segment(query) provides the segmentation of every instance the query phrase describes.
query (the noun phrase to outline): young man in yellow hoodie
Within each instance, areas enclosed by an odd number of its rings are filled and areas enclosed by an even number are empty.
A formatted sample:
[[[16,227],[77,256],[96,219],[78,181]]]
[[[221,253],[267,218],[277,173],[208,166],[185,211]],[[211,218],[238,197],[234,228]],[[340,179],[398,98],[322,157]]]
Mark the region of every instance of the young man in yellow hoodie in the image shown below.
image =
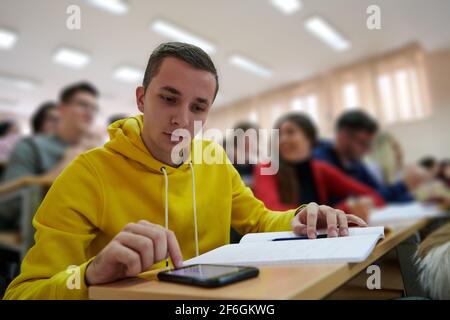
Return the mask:
[[[215,148],[216,156],[223,159],[224,164],[209,164],[191,160],[191,154],[182,154],[181,163],[171,155],[178,138],[173,136],[177,129],[184,129],[195,137],[194,121],[205,122],[218,90],[218,79],[215,67],[209,56],[201,48],[181,43],[167,43],[159,46],[150,57],[142,85],[136,89],[137,106],[142,115],[118,121],[109,127],[110,140],[104,146],[82,154],[56,179],[36,214],[33,223],[36,228],[35,243],[24,259],[20,275],[11,283],[5,295],[6,299],[88,299],[88,286],[135,276],[146,270],[163,267],[168,256],[175,267],[181,267],[183,258],[190,258],[228,243],[231,226],[240,233],[294,230],[296,234],[306,234],[311,238],[316,237],[316,228],[327,227],[329,236],[348,236],[348,221],[363,227],[364,221],[334,209],[313,203],[295,210],[284,212],[268,211],[243,183],[239,175],[228,160],[223,149]],[[67,272],[69,266],[77,268],[81,279],[79,286],[70,285],[71,272]],[[210,146],[210,142],[199,142],[203,148]]]

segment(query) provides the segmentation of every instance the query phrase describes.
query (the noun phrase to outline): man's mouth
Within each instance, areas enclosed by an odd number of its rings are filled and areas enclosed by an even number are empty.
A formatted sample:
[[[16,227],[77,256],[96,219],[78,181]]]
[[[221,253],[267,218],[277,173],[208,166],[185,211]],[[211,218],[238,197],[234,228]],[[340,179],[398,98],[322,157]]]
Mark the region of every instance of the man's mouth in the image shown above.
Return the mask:
[[[177,143],[181,142],[183,139],[183,137],[178,135],[176,135],[172,133],[167,132],[163,132],[172,142]]]

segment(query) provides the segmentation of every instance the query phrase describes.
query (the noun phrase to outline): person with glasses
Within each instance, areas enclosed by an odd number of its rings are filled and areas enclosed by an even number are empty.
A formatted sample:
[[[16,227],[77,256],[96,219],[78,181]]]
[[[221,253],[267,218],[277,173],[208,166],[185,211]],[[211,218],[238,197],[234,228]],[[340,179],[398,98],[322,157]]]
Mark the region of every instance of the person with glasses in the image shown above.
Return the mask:
[[[56,108],[59,118],[53,133],[40,134],[20,140],[16,145],[11,153],[10,158],[5,168],[1,181],[5,182],[15,180],[27,176],[39,176],[53,181],[75,157],[81,153],[100,145],[101,140],[91,131],[98,109],[98,91],[94,86],[86,82],[81,82],[70,85],[62,90]],[[18,207],[11,202],[11,206],[4,206],[0,211],[0,229],[17,229],[18,215]]]
[[[370,152],[373,141],[378,130],[378,124],[373,118],[364,112],[359,110],[352,110],[342,114],[337,121],[336,128],[335,142],[321,141],[314,151],[314,157],[319,160],[325,161],[333,165],[356,180],[376,190],[384,199],[387,203],[401,203],[413,201],[414,198],[412,194],[424,180],[426,178],[422,171],[415,168],[410,168],[406,170],[401,180],[390,184],[383,184],[376,179],[363,161],[365,156]],[[343,199],[333,199],[337,203]]]
[[[43,134],[48,134],[53,133],[56,131],[59,118],[59,112],[57,108],[57,103],[52,101],[47,101],[49,102],[42,103],[32,117],[31,122],[32,131],[34,135]]]

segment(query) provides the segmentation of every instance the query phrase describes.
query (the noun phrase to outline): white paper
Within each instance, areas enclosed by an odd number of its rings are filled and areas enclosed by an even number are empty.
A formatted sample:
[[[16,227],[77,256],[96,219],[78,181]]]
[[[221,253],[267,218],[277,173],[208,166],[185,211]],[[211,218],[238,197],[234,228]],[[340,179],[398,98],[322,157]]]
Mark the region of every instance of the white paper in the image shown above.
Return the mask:
[[[251,233],[246,235],[242,237],[240,243],[256,242],[265,241],[271,241],[278,238],[293,238],[298,237],[293,232],[290,231],[286,232],[277,232],[255,233]],[[354,236],[370,234],[382,234],[384,238],[384,227],[380,226],[379,227],[357,228],[358,227],[353,228],[349,228],[349,236]],[[317,234],[321,235],[322,234],[326,234],[328,230],[318,230]]]
[[[220,247],[190,260],[186,261],[184,265],[201,264],[251,265],[261,265],[276,264],[280,265],[293,264],[316,263],[336,263],[340,262],[353,263],[364,261],[373,250],[378,240],[384,236],[384,229],[382,228],[359,228],[355,235],[346,237],[331,238],[308,240],[276,241],[268,241],[269,234],[259,234],[261,240],[255,241],[245,241],[238,244],[233,244]],[[289,235],[295,236],[291,233],[270,233],[271,238],[285,237]]]
[[[381,209],[376,209],[372,211],[369,217],[369,225],[374,226],[387,225],[392,224],[412,222],[425,218],[429,218],[445,216],[447,214],[441,210],[437,206],[431,205],[427,205],[417,202],[407,204],[402,204],[390,205],[385,207]]]

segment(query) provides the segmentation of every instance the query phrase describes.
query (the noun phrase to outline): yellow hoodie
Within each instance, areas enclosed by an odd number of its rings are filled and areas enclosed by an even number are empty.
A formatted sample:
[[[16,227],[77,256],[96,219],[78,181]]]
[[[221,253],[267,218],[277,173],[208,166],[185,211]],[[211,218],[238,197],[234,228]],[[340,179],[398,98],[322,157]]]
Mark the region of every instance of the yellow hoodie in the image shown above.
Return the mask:
[[[88,299],[88,293],[84,278],[85,267],[127,223],[143,220],[165,226],[165,211],[168,204],[168,227],[176,234],[184,259],[193,258],[196,253],[194,202],[196,203],[196,217],[198,229],[198,248],[200,254],[229,243],[230,227],[234,228],[240,233],[278,231],[290,230],[290,222],[296,210],[281,213],[267,210],[263,205],[242,182],[238,173],[230,163],[221,147],[215,149],[219,156],[226,160],[226,164],[193,163],[192,168],[188,161],[177,168],[170,167],[153,158],[143,143],[141,136],[143,117],[137,116],[116,122],[109,127],[110,141],[102,147],[86,152],[73,161],[55,181],[34,217],[33,224],[36,230],[35,244],[26,255],[22,264],[21,273],[10,285],[4,299]],[[204,148],[211,147],[211,142],[199,141]],[[73,279],[75,274],[79,274],[79,289]],[[68,266],[77,266],[72,271],[68,271]],[[165,178],[161,168],[165,168],[167,174]],[[160,262],[151,269],[162,267]]]

